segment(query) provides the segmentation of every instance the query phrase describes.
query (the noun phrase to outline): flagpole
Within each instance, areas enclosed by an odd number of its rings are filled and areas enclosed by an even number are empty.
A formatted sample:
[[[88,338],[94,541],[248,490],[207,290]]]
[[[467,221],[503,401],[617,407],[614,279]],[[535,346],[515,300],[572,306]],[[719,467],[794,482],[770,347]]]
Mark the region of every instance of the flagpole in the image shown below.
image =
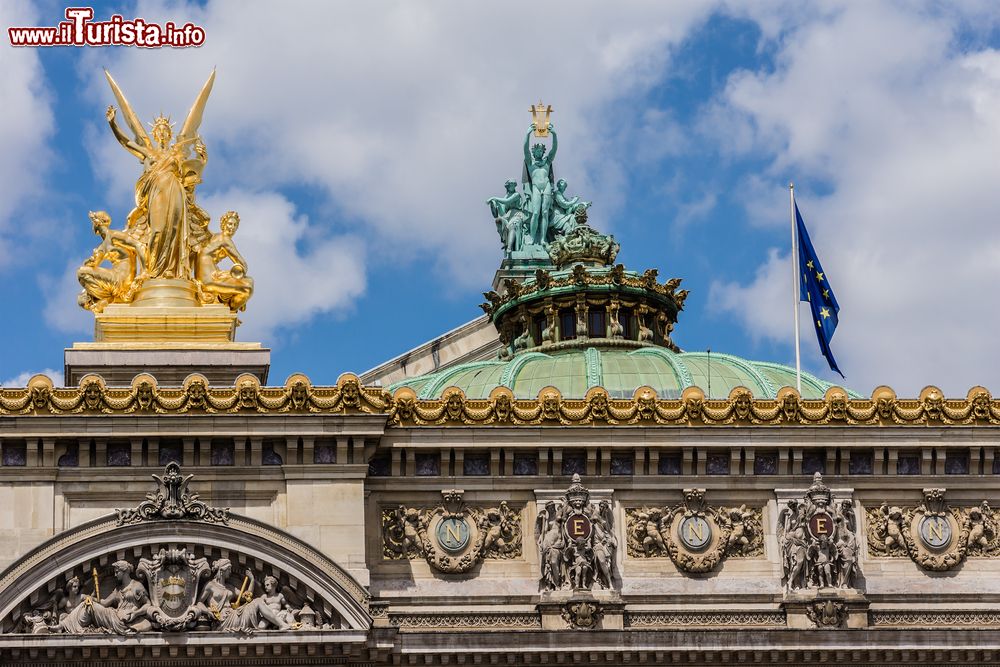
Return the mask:
[[[790,195],[790,209],[792,244],[793,295],[795,355],[796,367],[796,389],[801,396],[800,338],[799,307],[800,296],[799,287],[799,268],[797,238],[797,228],[795,212],[794,183],[789,183]]]

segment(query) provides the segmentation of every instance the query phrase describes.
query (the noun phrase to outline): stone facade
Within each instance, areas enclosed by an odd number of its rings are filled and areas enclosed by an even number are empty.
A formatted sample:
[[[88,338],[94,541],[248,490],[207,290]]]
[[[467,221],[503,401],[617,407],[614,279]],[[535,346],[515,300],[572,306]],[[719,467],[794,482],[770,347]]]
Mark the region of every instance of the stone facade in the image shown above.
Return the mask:
[[[845,417],[820,425],[753,425],[748,419],[712,424],[449,425],[399,424],[400,402],[345,376],[335,388],[308,387],[323,410],[306,401],[274,409],[192,407],[186,410],[61,410],[44,401],[2,417],[0,480],[0,612],[0,656],[13,663],[191,661],[201,664],[240,664],[248,653],[277,664],[441,664],[461,647],[464,662],[535,664],[573,660],[599,664],[668,660],[684,664],[743,661],[788,664],[849,660],[863,664],[988,664],[1000,655],[1000,621],[993,612],[1000,590],[1000,557],[995,549],[1000,472],[994,472],[995,428],[989,416],[960,425],[926,419],[921,425],[851,425]],[[303,593],[289,614],[301,613],[305,599],[329,627],[282,629],[266,623],[249,636],[212,631],[212,622],[184,633],[155,627],[119,639],[93,632],[81,634],[31,632],[31,619],[76,575],[88,595],[95,577],[104,596],[116,586],[113,563],[153,558],[157,549],[186,548],[196,558],[234,563],[228,588],[238,590],[245,569],[259,582],[251,598],[265,597],[264,578]],[[200,503],[228,510],[228,525],[181,516],[118,526],[115,510],[141,507],[169,459],[178,461]],[[809,521],[822,511],[842,533],[831,541],[857,546],[848,572],[843,549],[821,552]],[[798,529],[805,568],[789,588],[790,535]],[[795,524],[788,509],[818,505]],[[11,407],[26,390],[6,389],[2,398]],[[81,390],[54,390],[60,406]]]

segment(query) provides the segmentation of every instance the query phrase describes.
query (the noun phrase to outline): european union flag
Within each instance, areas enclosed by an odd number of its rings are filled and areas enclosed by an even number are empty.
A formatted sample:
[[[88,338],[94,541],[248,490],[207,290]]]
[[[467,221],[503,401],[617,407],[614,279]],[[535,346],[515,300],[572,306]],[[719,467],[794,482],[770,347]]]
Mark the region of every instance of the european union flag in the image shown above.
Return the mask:
[[[800,300],[809,302],[821,352],[827,360],[831,369],[844,377],[837,365],[830,346],[830,342],[838,324],[839,306],[828,279],[816,254],[796,203],[794,207],[797,231],[799,267],[802,281],[800,287]]]

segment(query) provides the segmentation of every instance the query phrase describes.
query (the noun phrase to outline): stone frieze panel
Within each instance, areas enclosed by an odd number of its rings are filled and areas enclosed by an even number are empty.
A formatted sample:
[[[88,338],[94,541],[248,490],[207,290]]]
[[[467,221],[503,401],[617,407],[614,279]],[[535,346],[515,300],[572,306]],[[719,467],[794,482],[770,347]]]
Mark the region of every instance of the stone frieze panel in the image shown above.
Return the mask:
[[[752,558],[764,555],[764,545],[761,508],[709,506],[706,502],[704,489],[684,489],[683,503],[674,506],[626,508],[627,555],[632,558],[646,558],[669,557],[680,570],[691,573],[702,573],[714,570],[727,558]]]
[[[425,559],[435,570],[446,573],[465,573],[485,559],[507,559],[520,558],[522,554],[522,534],[520,513],[515,511],[504,501],[493,507],[473,507],[466,504],[461,490],[442,490],[442,503],[434,507],[410,507],[403,505],[393,508],[383,508],[381,513],[383,558],[391,560]]]
[[[866,509],[868,552],[871,557],[909,558],[921,568],[930,571],[945,571],[956,567],[968,557],[997,557],[1000,553],[1000,538],[997,528],[1000,523],[1000,512],[992,509],[986,500],[973,507],[952,507],[945,499],[946,490],[942,488],[923,489],[923,500],[920,504],[911,506],[882,503],[880,507]]]

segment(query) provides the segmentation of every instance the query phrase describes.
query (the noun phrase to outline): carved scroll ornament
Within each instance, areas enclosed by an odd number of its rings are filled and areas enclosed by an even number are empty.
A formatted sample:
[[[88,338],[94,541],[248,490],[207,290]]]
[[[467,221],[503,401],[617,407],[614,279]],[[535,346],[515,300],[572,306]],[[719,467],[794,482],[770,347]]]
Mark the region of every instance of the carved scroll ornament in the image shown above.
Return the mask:
[[[193,475],[182,476],[180,465],[176,462],[170,462],[165,468],[163,476],[152,475],[158,486],[156,492],[147,493],[146,498],[134,509],[116,509],[118,526],[156,520],[193,520],[227,524],[229,509],[215,508],[200,500],[198,495],[188,490],[188,486]]]

